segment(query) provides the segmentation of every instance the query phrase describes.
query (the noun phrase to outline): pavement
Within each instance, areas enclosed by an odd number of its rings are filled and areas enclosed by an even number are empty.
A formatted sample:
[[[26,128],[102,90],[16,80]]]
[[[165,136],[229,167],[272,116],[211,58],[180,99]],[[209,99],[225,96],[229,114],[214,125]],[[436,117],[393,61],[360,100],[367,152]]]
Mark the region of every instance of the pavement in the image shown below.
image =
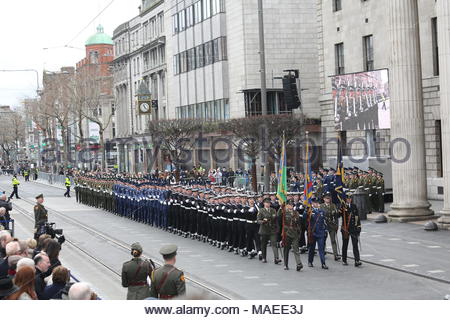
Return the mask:
[[[363,266],[355,269],[350,262],[346,267],[327,256],[328,271],[322,270],[317,256],[314,269],[306,267],[300,272],[283,270],[281,265],[271,263],[263,264],[256,260],[250,260],[190,239],[185,239],[167,232],[96,209],[83,205],[77,204],[74,197],[68,199],[63,197],[63,187],[48,186],[43,182],[21,182],[19,195],[34,202],[34,195],[42,192],[45,196],[45,206],[58,211],[62,214],[88,225],[99,232],[121,240],[128,244],[138,241],[143,245],[145,254],[157,260],[161,260],[157,250],[166,243],[176,243],[179,247],[177,266],[189,276],[213,287],[217,290],[229,293],[230,297],[249,299],[443,299],[445,295],[450,293],[450,244],[448,231],[427,232],[419,225],[407,223],[403,224],[398,223],[376,224],[370,221],[363,221],[361,238]],[[75,226],[50,213],[49,220],[56,222],[58,228],[63,228],[66,237],[76,242],[80,246],[119,273],[122,263],[129,259],[129,253],[119,250],[103,239],[87,234]],[[95,266],[88,257],[67,256],[65,246],[61,255],[81,277],[92,278],[95,284]],[[110,275],[108,281],[103,281],[104,291],[111,292],[120,280]],[[0,177],[0,187],[9,193],[11,188],[9,177]],[[32,204],[19,200],[13,200],[14,204],[32,212]],[[12,215],[19,223],[25,225],[23,232],[30,229],[23,221],[23,217],[13,211]],[[306,255],[301,255],[303,264],[306,265]],[[85,264],[92,264],[91,268],[83,268]],[[293,256],[289,260],[293,269]],[[111,295],[105,295],[109,298],[118,298]],[[274,260],[268,255],[268,262]],[[349,247],[349,256],[353,255]]]

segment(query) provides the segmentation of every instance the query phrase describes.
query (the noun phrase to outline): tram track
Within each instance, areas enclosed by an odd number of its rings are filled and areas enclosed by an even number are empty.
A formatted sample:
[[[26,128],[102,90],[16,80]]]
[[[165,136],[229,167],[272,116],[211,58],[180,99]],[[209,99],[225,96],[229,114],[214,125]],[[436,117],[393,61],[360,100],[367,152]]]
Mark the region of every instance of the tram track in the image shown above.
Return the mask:
[[[95,228],[89,226],[75,219],[69,217],[63,213],[50,207],[46,207],[49,213],[56,215],[59,218],[65,221],[71,225],[79,227],[89,234],[105,241],[115,248],[123,251],[129,253],[130,245]],[[202,281],[195,279],[189,275],[185,275],[186,282],[204,291],[212,296],[212,297],[225,300],[242,299],[242,297],[223,292]],[[98,263],[118,277],[121,278],[121,274],[109,266],[104,263],[99,259],[77,244],[65,235],[67,242],[90,258]],[[152,256],[151,257],[144,254],[141,256],[145,259],[151,259],[157,267],[163,266],[164,265],[163,261]],[[29,219],[34,220],[34,218],[29,214],[27,214],[25,209],[21,207],[22,212],[21,213]],[[34,206],[36,204],[31,201],[22,197],[22,201]]]

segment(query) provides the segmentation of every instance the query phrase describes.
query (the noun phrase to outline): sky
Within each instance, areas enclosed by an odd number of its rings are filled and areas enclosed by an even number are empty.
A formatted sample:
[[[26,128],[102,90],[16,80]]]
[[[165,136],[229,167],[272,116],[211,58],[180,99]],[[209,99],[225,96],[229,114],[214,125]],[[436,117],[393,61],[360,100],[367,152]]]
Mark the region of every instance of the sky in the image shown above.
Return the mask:
[[[39,73],[39,84],[42,88],[42,70],[57,71],[64,66],[73,66],[85,56],[84,44],[87,39],[96,32],[97,24],[102,24],[107,34],[111,36],[116,27],[139,14],[138,7],[142,0],[0,0],[0,70],[25,69],[36,69]],[[23,99],[36,97],[37,81],[35,72],[0,72],[0,105],[8,105],[14,108],[20,106]],[[88,26],[89,22],[109,4],[111,4],[103,13]],[[65,44],[79,49],[64,48]],[[75,36],[87,26],[86,30]]]

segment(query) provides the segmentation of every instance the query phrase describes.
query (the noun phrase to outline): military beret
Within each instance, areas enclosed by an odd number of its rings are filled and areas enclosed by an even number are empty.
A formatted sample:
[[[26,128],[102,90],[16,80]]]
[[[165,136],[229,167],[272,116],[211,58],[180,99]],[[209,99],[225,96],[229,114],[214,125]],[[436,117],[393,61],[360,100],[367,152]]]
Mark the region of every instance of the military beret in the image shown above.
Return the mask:
[[[262,201],[265,203],[265,202],[269,202],[270,203],[271,202],[270,198],[266,198]]]
[[[294,201],[292,200],[288,200],[286,203],[286,205],[294,205]]]
[[[135,250],[141,252],[143,252],[143,249],[140,243],[138,242],[134,243],[131,246],[131,250]]]
[[[34,198],[36,199],[43,198],[43,194],[42,193],[38,195]]]
[[[313,202],[320,202],[318,198],[316,197],[314,197],[310,200]]]
[[[328,193],[325,193],[324,198],[330,198],[331,197],[331,193],[330,192],[326,192]]]
[[[177,246],[173,244],[163,246],[160,250],[159,253],[164,256],[175,254],[178,248]]]

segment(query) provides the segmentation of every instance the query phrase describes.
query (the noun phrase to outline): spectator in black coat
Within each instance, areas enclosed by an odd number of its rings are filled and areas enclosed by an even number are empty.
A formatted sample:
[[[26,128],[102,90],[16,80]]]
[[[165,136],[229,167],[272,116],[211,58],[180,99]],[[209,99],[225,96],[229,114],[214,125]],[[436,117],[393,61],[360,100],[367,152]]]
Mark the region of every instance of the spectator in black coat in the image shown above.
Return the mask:
[[[59,266],[53,269],[52,276],[52,284],[45,287],[42,297],[43,300],[49,300],[54,299],[61,300],[64,290],[63,290],[66,286],[70,279],[70,271],[66,268],[62,266]]]
[[[53,271],[56,267],[61,266],[61,263],[59,259],[59,254],[61,250],[61,246],[56,240],[52,239],[50,239],[47,244],[45,249],[44,250],[46,254],[47,254],[50,261],[50,266],[48,270],[45,274],[45,277],[51,275]]]
[[[44,280],[46,276],[45,275],[48,270],[50,266],[50,261],[48,256],[44,253],[40,253],[34,257],[35,266],[36,270],[35,283],[35,290],[39,300],[43,300],[43,293],[46,286],[45,280]]]

